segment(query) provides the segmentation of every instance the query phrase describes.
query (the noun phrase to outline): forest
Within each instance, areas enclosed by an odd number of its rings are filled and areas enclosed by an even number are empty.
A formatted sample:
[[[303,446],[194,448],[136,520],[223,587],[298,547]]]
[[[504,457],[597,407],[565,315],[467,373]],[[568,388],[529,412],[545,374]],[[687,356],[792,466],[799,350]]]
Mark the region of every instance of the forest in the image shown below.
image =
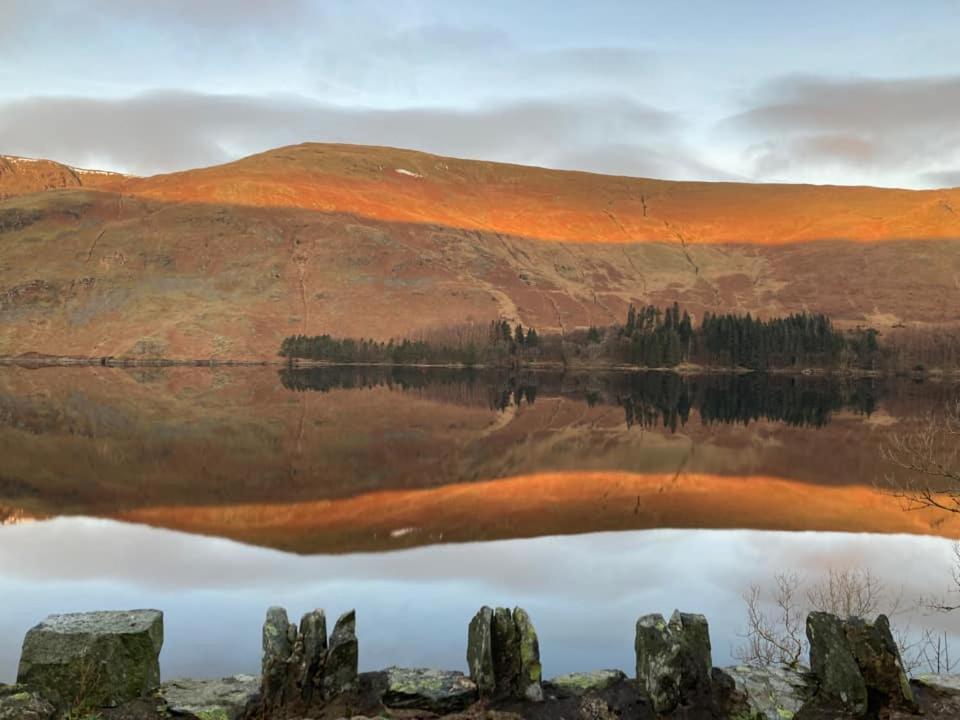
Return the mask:
[[[338,338],[327,334],[316,336],[297,335],[285,338],[278,353],[292,363],[302,360],[330,364],[445,365],[467,366],[516,367],[529,364],[628,366],[651,368],[675,368],[686,365],[691,366],[756,370],[812,368],[878,370],[885,359],[875,329],[836,330],[826,315],[803,313],[764,319],[745,314],[705,314],[698,324],[676,303],[665,308],[629,306],[623,323],[574,330],[565,334],[545,333],[500,319],[484,324],[471,323],[433,330],[418,337],[378,341],[370,339]]]

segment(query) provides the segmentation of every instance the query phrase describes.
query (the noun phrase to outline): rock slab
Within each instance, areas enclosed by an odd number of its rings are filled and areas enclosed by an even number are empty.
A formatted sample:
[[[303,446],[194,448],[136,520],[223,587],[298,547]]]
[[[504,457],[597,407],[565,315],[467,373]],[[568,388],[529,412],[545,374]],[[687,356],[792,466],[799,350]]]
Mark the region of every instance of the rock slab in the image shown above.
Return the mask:
[[[163,613],[157,610],[133,610],[53,615],[28,631],[24,640],[18,671],[18,682],[36,691],[58,709],[113,707],[143,696],[157,688],[160,683],[159,655],[163,644]]]
[[[646,615],[638,619],[636,626],[635,646],[636,656],[636,675],[641,691],[649,701],[654,711],[659,714],[670,713],[678,707],[694,705],[705,707],[712,701],[712,659],[708,625],[705,616],[674,611],[668,623],[661,614]]]
[[[781,666],[738,666],[715,670],[715,687],[719,684],[716,679],[717,674],[723,673],[734,686],[739,707],[727,707],[729,717],[741,717],[759,720],[785,720],[795,717],[814,694],[817,688],[816,680],[806,669],[800,668],[795,669]]]
[[[468,630],[467,662],[471,678],[477,686],[480,696],[486,698],[498,698],[511,697],[536,702],[543,701],[542,672],[538,637],[529,615],[522,608],[515,608],[512,612],[505,608],[494,609],[484,606],[477,613],[470,622]]]
[[[477,686],[474,682],[459,672],[418,668],[412,669],[392,667],[386,670],[387,687],[382,700],[384,706],[395,709],[417,709],[439,714],[455,713],[464,710],[477,701],[479,697]]]
[[[158,695],[169,713],[175,716],[197,717],[206,720],[241,720],[254,704],[260,690],[261,678],[248,675],[236,675],[218,680],[205,680],[183,679],[171,681],[161,685]]]
[[[599,693],[621,682],[626,679],[626,674],[619,670],[599,670],[587,672],[576,672],[554,677],[545,683],[546,689],[567,695],[580,696],[592,693]]]

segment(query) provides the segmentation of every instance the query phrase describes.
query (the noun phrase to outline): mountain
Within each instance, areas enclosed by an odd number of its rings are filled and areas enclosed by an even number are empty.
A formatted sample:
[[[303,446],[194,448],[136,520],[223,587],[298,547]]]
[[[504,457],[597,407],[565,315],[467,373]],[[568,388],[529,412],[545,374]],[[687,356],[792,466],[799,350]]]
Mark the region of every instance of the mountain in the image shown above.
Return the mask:
[[[0,356],[34,352],[55,355],[245,359],[274,357],[283,337],[293,333],[350,335],[385,339],[470,320],[486,322],[499,315],[548,332],[622,320],[629,303],[680,303],[695,313],[733,310],[767,316],[803,310],[826,312],[842,327],[868,323],[884,332],[895,326],[956,327],[960,319],[960,189],[921,191],[852,187],[658,181],[462,160],[391,148],[309,144],[275,150],[221,166],[145,178],[81,171],[48,161],[0,160]]]
[[[77,168],[46,160],[0,155],[0,200],[16,196],[54,189],[85,187],[96,187],[121,180],[126,176],[110,172]]]

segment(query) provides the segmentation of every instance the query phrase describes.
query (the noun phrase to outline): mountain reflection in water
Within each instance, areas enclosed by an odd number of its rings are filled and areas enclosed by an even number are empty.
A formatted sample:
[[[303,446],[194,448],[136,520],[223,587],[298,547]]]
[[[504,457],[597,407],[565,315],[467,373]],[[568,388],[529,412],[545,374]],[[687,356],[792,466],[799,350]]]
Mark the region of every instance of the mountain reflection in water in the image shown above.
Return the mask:
[[[888,471],[879,451],[894,432],[909,432],[956,391],[950,384],[757,374],[686,376],[663,372],[584,374],[525,372],[513,375],[436,369],[351,367],[303,369],[245,368],[96,368],[0,369],[0,515],[18,519],[78,515],[106,517],[219,536],[300,553],[338,553],[397,549],[426,544],[668,527],[960,534],[960,520],[931,513],[903,513],[897,500],[875,490],[875,482]]]
[[[867,416],[875,410],[884,386],[874,378],[840,378],[836,376],[800,376],[754,373],[689,376],[668,372],[610,373],[589,375],[528,372],[505,374],[440,369],[427,372],[418,368],[338,367],[310,368],[285,368],[279,372],[282,385],[290,390],[328,392],[335,389],[358,389],[384,386],[401,390],[420,390],[456,387],[457,392],[446,395],[459,401],[484,404],[491,409],[503,411],[512,405],[533,404],[537,397],[565,395],[581,399],[589,405],[614,404],[623,407],[627,426],[663,427],[675,431],[689,422],[691,410],[696,410],[704,424],[725,423],[748,423],[760,420],[783,422],[795,426],[822,427],[828,423],[832,412],[845,409]]]

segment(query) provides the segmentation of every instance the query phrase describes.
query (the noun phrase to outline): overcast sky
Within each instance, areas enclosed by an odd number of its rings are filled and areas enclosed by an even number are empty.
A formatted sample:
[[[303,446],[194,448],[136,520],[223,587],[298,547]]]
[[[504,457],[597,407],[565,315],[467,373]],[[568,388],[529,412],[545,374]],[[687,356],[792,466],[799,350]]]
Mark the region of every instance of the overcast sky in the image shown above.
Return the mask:
[[[394,145],[451,155],[631,175],[683,179],[729,179],[929,187],[960,184],[960,0],[804,2],[713,0],[527,0],[467,2],[456,0],[143,0],[0,0],[0,153],[50,158],[77,165],[146,174],[213,164],[285,144],[312,141]]]

